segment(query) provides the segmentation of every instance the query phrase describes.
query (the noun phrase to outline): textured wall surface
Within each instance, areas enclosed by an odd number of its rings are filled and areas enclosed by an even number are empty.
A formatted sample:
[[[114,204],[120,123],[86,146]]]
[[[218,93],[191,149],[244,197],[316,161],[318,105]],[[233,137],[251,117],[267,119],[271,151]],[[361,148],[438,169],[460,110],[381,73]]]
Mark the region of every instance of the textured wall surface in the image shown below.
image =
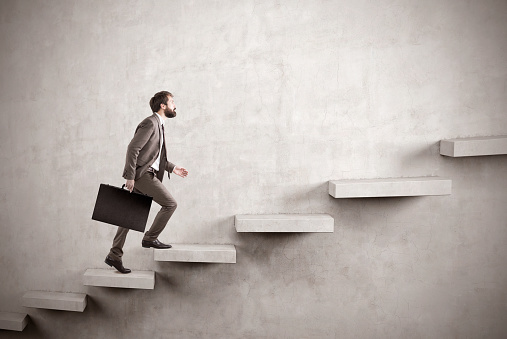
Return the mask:
[[[28,312],[32,321],[22,333],[0,332],[0,338],[387,338],[507,338],[507,155],[455,159],[439,156],[439,140],[458,137],[507,134],[507,2],[503,0],[261,1],[101,1],[1,1],[0,6],[0,231],[0,311]],[[237,245],[237,264],[154,263],[151,250],[141,248],[142,234],[131,231],[126,242],[124,264],[133,269],[156,270],[156,290],[144,291],[84,287],[81,279],[86,268],[107,268],[103,261],[111,245],[116,227],[90,220],[100,182],[121,186],[126,148],[138,123],[150,113],[148,100],[160,89],[174,92],[178,115],[166,125],[169,160],[190,170],[189,177],[163,181],[180,204],[160,240],[177,243],[229,243]],[[453,179],[453,195],[443,197],[334,199],[327,192],[329,180],[434,175]],[[318,234],[237,234],[234,229],[234,214],[327,213],[335,217],[335,232]],[[88,293],[89,305],[82,314],[24,308],[20,298],[28,289]],[[150,213],[150,223],[159,207]]]

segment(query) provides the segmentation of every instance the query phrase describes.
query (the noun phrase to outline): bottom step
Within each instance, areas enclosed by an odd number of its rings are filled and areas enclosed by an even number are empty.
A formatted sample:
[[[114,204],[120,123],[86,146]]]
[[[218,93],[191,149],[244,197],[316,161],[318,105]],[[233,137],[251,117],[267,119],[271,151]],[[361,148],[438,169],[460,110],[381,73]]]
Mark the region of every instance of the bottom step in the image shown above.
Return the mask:
[[[155,281],[155,271],[133,271],[127,274],[123,274],[115,270],[107,269],[87,269],[84,275],[84,285],[93,286],[125,288],[140,289],[154,289]]]
[[[21,331],[25,328],[28,322],[28,315],[26,314],[15,313],[5,312],[0,312],[0,329],[6,330]]]
[[[74,293],[50,292],[34,291],[29,291],[23,295],[23,306],[27,307],[49,309],[68,311],[83,312],[87,303],[86,294]]]

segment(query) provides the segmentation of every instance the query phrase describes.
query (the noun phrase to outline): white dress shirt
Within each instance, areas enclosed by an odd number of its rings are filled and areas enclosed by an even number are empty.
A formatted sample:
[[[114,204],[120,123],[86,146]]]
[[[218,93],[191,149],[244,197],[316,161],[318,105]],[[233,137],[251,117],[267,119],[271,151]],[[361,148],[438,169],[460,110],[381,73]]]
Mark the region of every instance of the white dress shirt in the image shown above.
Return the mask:
[[[160,147],[159,154],[157,158],[153,164],[151,166],[154,170],[159,171],[160,161],[163,143],[164,139],[163,132],[162,128],[160,127],[161,138],[160,139]],[[157,117],[162,125],[164,125],[165,121],[158,113],[154,113]]]

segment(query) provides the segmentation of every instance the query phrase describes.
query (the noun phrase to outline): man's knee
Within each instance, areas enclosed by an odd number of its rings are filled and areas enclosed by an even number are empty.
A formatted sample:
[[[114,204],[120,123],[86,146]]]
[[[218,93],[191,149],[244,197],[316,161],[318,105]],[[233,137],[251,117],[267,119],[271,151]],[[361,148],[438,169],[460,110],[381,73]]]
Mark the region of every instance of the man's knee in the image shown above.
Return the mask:
[[[174,210],[177,208],[177,203],[174,199],[170,198],[167,198],[162,205],[162,207],[167,209]]]

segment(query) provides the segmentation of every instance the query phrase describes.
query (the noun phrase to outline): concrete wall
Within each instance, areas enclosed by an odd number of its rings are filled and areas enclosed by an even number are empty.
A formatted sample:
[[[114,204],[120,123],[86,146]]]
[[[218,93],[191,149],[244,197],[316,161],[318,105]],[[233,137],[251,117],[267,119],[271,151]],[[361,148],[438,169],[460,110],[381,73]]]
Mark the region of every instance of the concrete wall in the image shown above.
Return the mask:
[[[0,2],[0,158],[2,162],[0,184],[0,311],[28,312],[33,322],[21,333],[0,332],[2,338],[230,338],[501,338],[507,337],[507,156],[452,159],[439,156],[439,139],[507,133],[507,2],[502,0],[264,1],[4,1]],[[238,249],[238,263],[221,265],[153,263],[151,251],[140,248],[142,234],[131,232],[126,242],[124,262],[127,268],[158,271],[154,291],[120,290],[82,286],[82,275],[86,268],[106,268],[104,261],[116,228],[90,219],[100,182],[120,186],[126,148],[138,123],[151,112],[147,101],[160,89],[174,92],[178,114],[166,127],[170,160],[189,169],[189,176],[164,182],[180,204],[160,240],[177,243],[234,243]],[[327,194],[327,180],[429,175],[453,178],[453,195],[440,197],[335,200]],[[330,213],[335,219],[335,234],[236,234],[233,215],[261,213]],[[26,290],[88,292],[90,303],[83,314],[22,308],[20,298]]]

